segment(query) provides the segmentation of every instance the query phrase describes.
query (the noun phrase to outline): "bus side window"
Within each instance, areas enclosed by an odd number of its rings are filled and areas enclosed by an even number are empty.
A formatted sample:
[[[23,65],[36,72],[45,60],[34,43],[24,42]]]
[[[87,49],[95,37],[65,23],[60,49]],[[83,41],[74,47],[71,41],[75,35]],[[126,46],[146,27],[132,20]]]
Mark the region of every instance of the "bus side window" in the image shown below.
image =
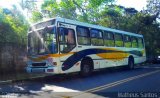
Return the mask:
[[[104,44],[105,46],[109,46],[114,47],[115,46],[114,39],[114,34],[113,33],[108,31],[104,31]]]
[[[115,46],[119,47],[123,47],[123,38],[122,34],[115,34]]]
[[[98,30],[92,29],[90,30],[91,36],[91,41],[92,45],[99,46],[103,46],[103,41],[102,32]]]
[[[131,40],[130,36],[128,35],[124,35],[124,47],[132,47]]]
[[[132,46],[133,48],[137,48],[138,46],[138,42],[136,37],[132,37]]]
[[[90,39],[90,33],[88,28],[86,27],[82,27],[78,26],[77,29],[77,36],[78,44],[83,45],[90,45],[91,44]]]
[[[138,47],[140,48],[144,48],[143,39],[142,38],[138,38]]]

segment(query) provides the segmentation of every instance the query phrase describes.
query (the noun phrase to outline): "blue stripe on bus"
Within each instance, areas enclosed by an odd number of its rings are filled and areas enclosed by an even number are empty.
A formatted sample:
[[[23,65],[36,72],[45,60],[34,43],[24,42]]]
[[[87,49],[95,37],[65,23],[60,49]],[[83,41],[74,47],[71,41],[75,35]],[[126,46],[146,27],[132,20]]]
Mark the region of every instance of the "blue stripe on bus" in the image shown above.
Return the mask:
[[[64,71],[69,69],[75,65],[73,64],[75,64],[83,58],[87,56],[88,55],[96,54],[103,53],[112,53],[113,51],[113,53],[117,52],[128,53],[133,54],[138,56],[142,56],[142,52],[140,51],[135,50],[131,51],[128,51],[124,52],[126,51],[122,52],[124,51],[110,50],[98,49],[92,48],[94,49],[88,49],[80,51],[70,56],[70,57],[66,59],[62,65],[62,70]]]

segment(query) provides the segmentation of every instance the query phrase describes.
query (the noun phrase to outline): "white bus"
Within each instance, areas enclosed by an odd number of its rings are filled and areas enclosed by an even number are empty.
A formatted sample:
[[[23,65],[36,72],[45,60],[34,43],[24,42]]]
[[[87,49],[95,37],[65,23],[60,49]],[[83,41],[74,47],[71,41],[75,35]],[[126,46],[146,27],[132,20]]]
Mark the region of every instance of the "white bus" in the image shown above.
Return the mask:
[[[35,24],[29,29],[28,36],[28,60],[26,70],[30,73],[46,73],[61,74],[66,73],[79,72],[83,75],[89,75],[94,70],[106,68],[120,66],[125,66],[130,69],[133,69],[136,64],[145,62],[146,56],[143,35],[128,32],[99,26],[72,20],[63,18],[54,18],[49,20],[41,22]]]

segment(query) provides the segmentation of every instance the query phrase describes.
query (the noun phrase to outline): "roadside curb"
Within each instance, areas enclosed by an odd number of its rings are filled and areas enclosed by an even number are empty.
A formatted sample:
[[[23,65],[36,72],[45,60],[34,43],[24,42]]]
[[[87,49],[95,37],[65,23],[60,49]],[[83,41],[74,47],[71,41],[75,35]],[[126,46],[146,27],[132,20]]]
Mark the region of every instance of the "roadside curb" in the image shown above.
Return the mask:
[[[3,85],[7,84],[14,83],[22,81],[26,81],[31,80],[43,78],[47,76],[47,75],[45,76],[38,76],[25,78],[23,79],[24,78],[20,79],[16,79],[3,81],[0,81],[0,85],[2,85],[5,84]],[[48,75],[48,76],[49,76],[50,75]]]

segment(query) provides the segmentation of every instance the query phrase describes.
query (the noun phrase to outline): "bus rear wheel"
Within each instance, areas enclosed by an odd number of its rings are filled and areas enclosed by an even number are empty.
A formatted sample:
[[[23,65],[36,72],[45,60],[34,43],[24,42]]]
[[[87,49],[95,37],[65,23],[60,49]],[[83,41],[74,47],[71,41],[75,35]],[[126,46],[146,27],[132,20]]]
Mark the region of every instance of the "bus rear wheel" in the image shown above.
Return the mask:
[[[81,76],[86,77],[90,75],[91,75],[92,71],[92,66],[89,62],[85,61],[83,62],[82,62],[80,74]]]
[[[127,69],[128,68],[130,70],[134,69],[134,59],[133,58],[129,58],[128,63]]]

